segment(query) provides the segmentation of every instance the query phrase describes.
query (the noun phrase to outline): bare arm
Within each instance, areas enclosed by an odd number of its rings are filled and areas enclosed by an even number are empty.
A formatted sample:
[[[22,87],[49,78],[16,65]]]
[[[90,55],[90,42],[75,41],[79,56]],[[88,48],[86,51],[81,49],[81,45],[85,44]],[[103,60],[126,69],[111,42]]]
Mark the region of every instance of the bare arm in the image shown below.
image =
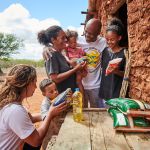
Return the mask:
[[[42,121],[42,119],[40,113],[38,113],[32,114],[28,112],[30,118],[33,124],[34,123]]]
[[[25,139],[24,138],[24,142],[25,142],[35,147],[39,146],[42,142],[48,130],[51,120],[57,115],[61,112],[66,109],[67,105],[65,102],[59,105],[54,107],[52,104],[50,108],[47,116],[40,127],[36,130],[36,128],[31,135]]]
[[[122,77],[124,76],[124,71],[116,70],[118,71],[114,71],[114,75],[115,74]]]

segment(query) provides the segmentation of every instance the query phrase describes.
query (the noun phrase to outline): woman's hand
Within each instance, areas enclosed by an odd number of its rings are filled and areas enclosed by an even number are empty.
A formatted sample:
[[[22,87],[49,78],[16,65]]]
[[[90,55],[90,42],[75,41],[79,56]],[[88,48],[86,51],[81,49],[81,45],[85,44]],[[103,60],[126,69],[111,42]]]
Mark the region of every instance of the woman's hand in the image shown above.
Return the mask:
[[[74,67],[77,71],[81,70],[86,66],[87,62],[83,62],[78,64]]]
[[[51,117],[53,118],[58,115],[63,111],[66,110],[67,106],[67,103],[65,102],[62,103],[56,106],[53,106],[53,102],[51,106],[50,105],[49,113],[51,113]]]
[[[75,67],[77,65],[76,60],[77,59],[71,59],[73,60],[69,60],[69,64],[73,67]]]
[[[50,46],[49,47],[45,47],[43,50],[43,53],[42,53],[44,60],[48,61],[51,56],[52,56],[52,52],[56,50],[52,48],[54,47]]]
[[[72,97],[73,93],[71,89],[67,94],[67,97]]]
[[[73,92],[70,90],[68,94],[66,96],[66,101],[67,105],[71,106],[70,105],[71,101],[72,103],[72,98]]]

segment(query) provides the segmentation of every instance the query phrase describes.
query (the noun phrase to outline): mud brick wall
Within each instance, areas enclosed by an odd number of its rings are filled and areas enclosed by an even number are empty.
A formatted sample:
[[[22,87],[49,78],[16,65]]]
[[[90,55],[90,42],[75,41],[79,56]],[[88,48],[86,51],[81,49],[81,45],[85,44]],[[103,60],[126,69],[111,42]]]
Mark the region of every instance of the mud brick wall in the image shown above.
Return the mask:
[[[105,36],[107,24],[109,20],[113,17],[113,13],[126,1],[124,0],[96,0],[96,9],[98,14],[98,18],[100,19],[102,24],[101,35],[104,36]]]
[[[131,52],[131,64],[130,83],[130,93],[129,93],[132,98],[142,100],[149,102],[150,102],[150,1],[144,0],[131,0],[133,1],[128,1],[128,25],[129,45],[129,49]]]
[[[98,15],[98,18],[101,19],[102,25],[101,35],[105,36],[107,23],[110,18],[113,17],[114,12],[124,3],[126,2],[127,3],[128,27],[129,49],[131,56],[131,62],[130,83],[130,87],[129,94],[131,98],[145,101],[150,102],[150,1],[148,0],[95,0],[89,0],[89,5],[90,9],[96,10]]]

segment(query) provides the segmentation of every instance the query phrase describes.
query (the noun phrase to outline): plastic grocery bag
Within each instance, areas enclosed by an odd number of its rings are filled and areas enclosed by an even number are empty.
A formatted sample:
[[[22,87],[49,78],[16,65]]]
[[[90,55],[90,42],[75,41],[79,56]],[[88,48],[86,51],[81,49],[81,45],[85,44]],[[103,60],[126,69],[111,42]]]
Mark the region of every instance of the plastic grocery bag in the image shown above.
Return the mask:
[[[108,111],[110,114],[113,120],[113,126],[116,127],[121,127],[123,126],[126,127],[124,126],[128,127],[130,126],[129,121],[126,115],[125,115],[121,112],[118,110],[114,108],[109,108]],[[142,117],[137,117],[133,118],[133,120],[134,126],[143,127],[150,127],[150,122],[146,119]]]
[[[140,127],[150,127],[150,122],[146,119],[142,117],[137,117],[133,119],[134,125]]]
[[[106,104],[112,107],[116,108],[125,113],[130,109],[135,109],[135,110],[139,109],[141,110],[145,110],[145,106],[143,102],[136,100],[125,98],[114,98],[116,99],[111,99],[106,101]]]
[[[114,127],[118,127],[121,126],[119,127],[124,126],[129,126],[129,123],[127,117],[125,117],[125,115],[118,110],[114,108],[109,108],[108,111],[113,119],[113,125]]]

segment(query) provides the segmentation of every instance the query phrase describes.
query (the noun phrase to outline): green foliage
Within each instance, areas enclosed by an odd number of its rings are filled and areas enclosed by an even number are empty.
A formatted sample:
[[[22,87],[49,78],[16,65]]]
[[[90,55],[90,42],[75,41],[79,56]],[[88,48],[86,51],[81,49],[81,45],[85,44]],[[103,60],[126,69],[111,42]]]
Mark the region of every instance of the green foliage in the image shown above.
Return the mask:
[[[25,64],[30,65],[36,67],[44,67],[44,60],[35,61],[35,60],[20,59],[11,59],[3,60],[5,59],[2,60],[1,58],[0,63],[0,68],[7,68],[12,67],[17,64]]]
[[[9,58],[11,54],[13,54],[17,53],[17,50],[22,47],[24,46],[23,43],[23,41],[15,36],[16,35],[10,34],[8,34],[0,33],[0,59],[5,59]]]

